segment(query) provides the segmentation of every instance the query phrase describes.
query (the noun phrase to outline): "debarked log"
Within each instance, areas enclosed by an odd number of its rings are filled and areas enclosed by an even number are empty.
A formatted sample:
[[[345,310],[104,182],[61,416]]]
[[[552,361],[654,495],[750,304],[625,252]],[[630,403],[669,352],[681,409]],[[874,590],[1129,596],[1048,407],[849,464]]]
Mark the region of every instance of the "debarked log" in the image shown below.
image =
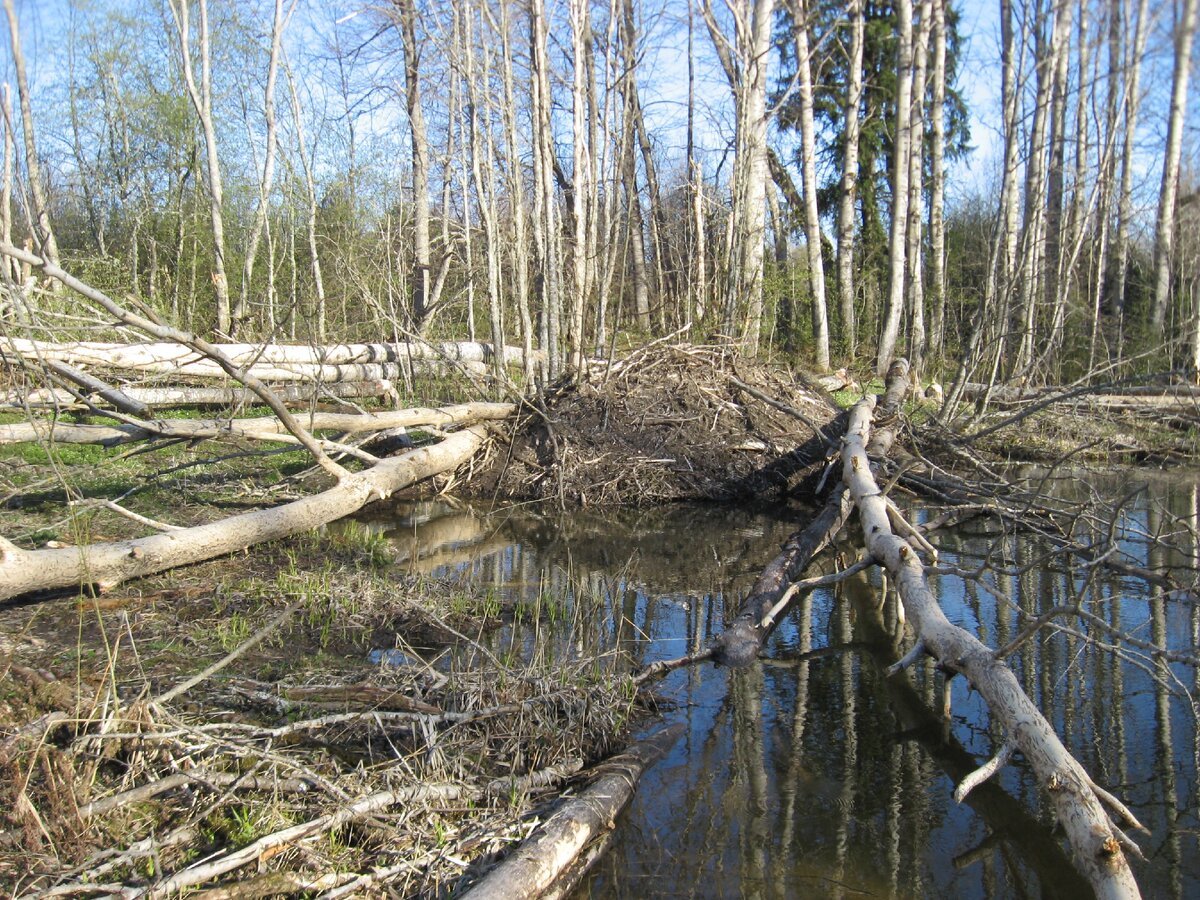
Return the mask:
[[[644,772],[665,757],[684,731],[683,723],[676,723],[629,747],[622,753],[601,765],[603,773],[579,796],[567,801],[538,828],[533,835],[509,853],[502,862],[464,895],[464,900],[520,900],[540,897],[551,889],[593,838],[612,828],[616,818],[627,804]]]
[[[0,444],[39,441],[110,446],[151,439],[234,437],[240,436],[258,438],[269,435],[287,435],[287,429],[276,417],[268,416],[229,420],[171,419],[140,424],[95,425],[37,421],[0,425]],[[357,434],[399,428],[417,428],[425,426],[443,428],[507,419],[516,409],[512,403],[478,402],[435,408],[415,408],[357,414],[339,413],[296,414],[297,420],[310,432],[333,431],[345,434]]]
[[[1056,815],[1068,838],[1076,865],[1102,899],[1141,896],[1122,848],[1127,839],[1111,821],[1088,774],[1071,755],[1033,701],[1024,692],[1013,672],[973,635],[948,621],[930,588],[915,546],[893,533],[886,498],[880,493],[866,453],[871,432],[874,398],[868,398],[853,408],[843,446],[843,478],[858,510],[867,549],[892,578],[916,638],[946,671],[963,675],[985,700],[992,718],[1022,753],[1054,805]]]
[[[253,392],[241,386],[226,387],[193,385],[157,386],[127,385],[121,386],[121,392],[130,399],[151,408],[253,405],[262,402]],[[396,386],[392,380],[372,380],[368,381],[346,381],[329,384],[279,384],[272,390],[283,402],[292,404],[353,399],[397,396]],[[0,395],[0,407],[20,409],[64,409],[85,407],[73,393],[63,389],[39,388],[28,391],[12,391]]]
[[[179,529],[131,540],[56,549],[25,550],[0,542],[0,601],[34,591],[97,586],[104,589],[127,580],[218,557],[260,543],[305,531],[354,513],[370,502],[384,499],[403,488],[462,465],[484,445],[490,426],[479,425],[451,434],[439,443],[379,462],[367,470],[347,475],[327,491],[280,506],[246,513],[204,525]]]
[[[215,344],[238,367],[279,368],[288,372],[345,371],[374,366],[395,371],[416,361],[482,364],[477,370],[485,371],[497,354],[492,344],[481,342],[434,342],[413,341],[388,343],[354,343],[319,346],[288,344]],[[148,373],[211,375],[225,374],[206,357],[178,344],[162,342],[119,343],[85,342],[54,343],[12,337],[4,348],[31,360],[41,359],[111,369],[128,369]],[[522,365],[524,352],[520,347],[502,347],[501,352],[506,365]],[[533,362],[541,362],[545,355],[534,350]]]

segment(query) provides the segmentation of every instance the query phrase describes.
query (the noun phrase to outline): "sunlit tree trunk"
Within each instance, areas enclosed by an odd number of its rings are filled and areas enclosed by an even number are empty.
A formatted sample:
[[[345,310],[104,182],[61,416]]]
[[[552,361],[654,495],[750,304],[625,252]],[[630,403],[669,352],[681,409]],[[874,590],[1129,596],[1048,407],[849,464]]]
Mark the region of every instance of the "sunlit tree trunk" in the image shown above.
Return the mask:
[[[734,20],[735,35],[732,41],[720,30],[710,0],[703,0],[702,13],[733,93],[737,136],[732,184],[728,247],[729,259],[725,290],[726,326],[741,334],[746,351],[752,355],[758,352],[763,311],[763,269],[766,226],[767,132],[766,89],[775,0],[733,0],[728,4]]]
[[[12,196],[15,144],[11,127],[12,115],[11,98],[9,85],[5,83],[0,90],[0,129],[3,133],[3,169],[0,178],[0,240],[7,244],[12,244]],[[0,259],[0,280],[10,279],[15,282],[19,279],[19,266],[16,260],[6,256]]]
[[[925,311],[922,226],[923,222],[924,112],[933,0],[922,0],[919,7],[918,27],[914,40],[914,55],[915,59],[910,120],[909,159],[909,193],[906,258],[907,305],[909,318],[909,358],[913,373],[919,376],[923,371],[927,340],[925,321]]]
[[[326,299],[323,274],[317,238],[318,201],[315,181],[305,141],[303,118],[295,83],[290,67],[285,67],[296,136],[297,154],[300,160],[304,180],[306,208],[306,233],[310,259],[310,265],[314,283],[314,297],[317,340],[323,342],[326,338]],[[300,310],[294,307],[292,315],[294,321]]]
[[[249,296],[258,248],[267,224],[269,197],[273,184],[277,144],[275,105],[275,88],[281,49],[282,34],[286,23],[284,17],[282,0],[275,0],[271,44],[264,100],[264,117],[266,125],[264,160],[254,219],[247,241],[244,257],[241,288],[238,301],[232,315],[234,332],[248,324],[249,306]]]
[[[1149,0],[1139,0],[1131,48],[1126,42],[1126,54],[1123,67],[1125,72],[1124,119],[1117,224],[1114,245],[1115,268],[1114,289],[1109,311],[1119,318],[1118,326],[1123,326],[1130,245],[1129,232],[1134,217],[1133,202],[1133,174],[1136,134],[1141,103],[1140,84],[1141,66],[1148,35]],[[1122,0],[1113,0],[1115,6]]]
[[[414,225],[413,244],[414,259],[413,263],[411,312],[414,326],[418,333],[426,326],[432,303],[431,246],[429,200],[429,149],[421,90],[421,61],[416,32],[417,11],[413,0],[393,0],[403,47],[406,108],[409,128],[412,204]]]
[[[1162,333],[1166,322],[1171,288],[1171,271],[1175,238],[1176,209],[1183,135],[1187,106],[1192,44],[1197,23],[1197,12],[1200,0],[1182,0],[1182,6],[1178,7],[1174,33],[1175,56],[1167,135],[1156,219],[1153,265],[1154,290],[1150,321],[1153,328]]]
[[[821,230],[817,200],[817,188],[815,132],[813,112],[813,91],[808,16],[809,12],[806,0],[795,0],[794,21],[794,35],[798,76],[798,96],[800,105],[801,161],[810,296],[817,368],[821,371],[828,370],[830,361],[828,317],[826,300],[824,268],[821,249]]]
[[[59,250],[50,219],[45,185],[38,154],[31,100],[17,16],[12,0],[3,0],[10,33],[10,45],[16,78],[18,98],[21,113],[25,158],[25,168],[31,201],[35,235],[41,255],[54,265],[59,263]]]
[[[910,129],[909,124],[914,72],[913,67],[912,0],[898,0],[896,6],[899,28],[895,133],[893,163],[893,197],[889,251],[889,292],[877,351],[876,370],[882,377],[890,366],[898,339],[905,297],[906,247],[909,195],[909,153]]]
[[[188,94],[199,121],[204,138],[210,205],[210,219],[213,236],[213,268],[212,277],[216,308],[216,329],[218,333],[232,336],[233,328],[225,258],[226,248],[223,206],[223,187],[215,128],[212,113],[212,94],[210,34],[206,0],[199,0],[200,54],[201,65],[200,84],[196,84],[190,44],[189,0],[169,0],[178,36],[181,55],[181,68]]]
[[[573,278],[571,314],[568,332],[571,369],[577,371],[581,368],[584,343],[584,311],[590,296],[590,278],[591,244],[590,240],[592,147],[588,110],[587,74],[588,44],[591,39],[587,0],[570,0],[570,17],[573,61],[572,100],[573,166],[572,181],[573,203],[573,236],[571,257]]]
[[[539,333],[540,343],[546,354],[549,377],[555,377],[560,369],[559,320],[561,305],[560,254],[561,240],[554,190],[554,152],[551,119],[551,94],[548,50],[549,34],[544,0],[530,0],[531,92],[531,118],[533,123],[534,143],[533,165],[536,211],[534,233],[543,306]]]
[[[852,30],[844,115],[845,121],[844,138],[845,142],[838,219],[838,243],[837,254],[839,305],[841,317],[843,342],[850,357],[854,356],[858,343],[855,303],[855,210],[859,168],[859,110],[861,105],[863,78],[862,67],[865,25],[863,0],[850,0],[847,13],[851,21]]]
[[[946,0],[934,0],[932,12],[933,62],[931,112],[931,188],[929,218],[930,245],[929,305],[931,316],[930,343],[931,354],[940,357],[944,349],[946,288],[945,277],[945,229],[944,220],[945,186],[944,157],[945,141],[946,57]]]

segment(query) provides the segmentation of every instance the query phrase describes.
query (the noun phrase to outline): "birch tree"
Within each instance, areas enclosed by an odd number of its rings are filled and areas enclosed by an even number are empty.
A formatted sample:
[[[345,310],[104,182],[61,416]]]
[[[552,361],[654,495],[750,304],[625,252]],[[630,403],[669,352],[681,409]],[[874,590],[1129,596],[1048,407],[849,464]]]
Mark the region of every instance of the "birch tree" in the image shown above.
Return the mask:
[[[1177,17],[1174,30],[1174,65],[1166,144],[1156,218],[1153,266],[1154,290],[1150,318],[1151,327],[1161,332],[1166,322],[1171,289],[1171,271],[1175,239],[1176,209],[1183,135],[1187,106],[1189,77],[1192,63],[1191,54],[1200,0],[1182,0],[1182,5],[1177,7]]]
[[[877,351],[876,372],[884,376],[890,366],[897,342],[905,298],[906,255],[909,194],[909,173],[910,111],[914,73],[913,48],[913,0],[898,0],[896,7],[899,31],[895,131],[893,159],[893,196],[889,250],[889,290]]]
[[[4,0],[4,7],[9,27],[10,45],[15,73],[24,147],[24,159],[35,235],[41,254],[52,264],[57,265],[59,261],[59,249],[50,218],[45,184],[39,160],[32,105],[17,15],[12,0]],[[11,114],[6,103],[6,121],[11,128]]]
[[[232,336],[233,329],[226,263],[223,186],[216,134],[212,111],[212,86],[210,33],[207,0],[199,0],[200,82],[197,86],[192,58],[189,4],[188,0],[168,0],[179,42],[181,69],[189,98],[196,113],[204,138],[213,250],[212,278],[216,310],[216,331],[221,334]]]
[[[851,25],[851,39],[844,111],[845,124],[844,137],[844,150],[838,218],[838,237],[837,258],[839,303],[844,343],[849,354],[853,356],[857,348],[857,326],[855,304],[855,211],[859,169],[859,110],[862,102],[863,80],[863,51],[865,27],[864,0],[850,0],[848,9]]]
[[[813,111],[813,90],[809,30],[809,10],[807,0],[795,0],[794,15],[795,22],[794,33],[800,109],[801,151],[805,228],[813,327],[817,368],[822,371],[829,369],[830,359],[828,317],[825,290],[824,266],[821,249],[821,231],[817,199],[816,150]]]

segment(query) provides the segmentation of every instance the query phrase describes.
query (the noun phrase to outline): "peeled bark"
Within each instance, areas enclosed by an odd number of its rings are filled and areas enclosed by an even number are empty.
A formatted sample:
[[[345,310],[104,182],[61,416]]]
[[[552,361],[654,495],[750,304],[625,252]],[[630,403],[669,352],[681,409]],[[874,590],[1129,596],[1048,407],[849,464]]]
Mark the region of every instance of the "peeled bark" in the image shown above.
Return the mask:
[[[131,579],[222,556],[261,543],[315,528],[356,512],[371,501],[382,500],[405,487],[463,464],[483,445],[489,429],[482,425],[457,432],[438,444],[382,461],[364,471],[347,475],[328,491],[281,506],[247,513],[204,525],[179,529],[138,539],[58,549],[23,550],[6,543],[0,551],[0,601],[34,591],[95,587],[105,589]]]
[[[867,455],[874,399],[870,397],[853,407],[843,446],[843,478],[857,507],[868,551],[886,569],[901,598],[908,622],[917,638],[916,655],[929,652],[947,672],[964,676],[987,703],[992,721],[1021,752],[1052,801],[1058,819],[1072,847],[1075,863],[1101,898],[1125,898],[1141,896],[1122,849],[1122,837],[1114,827],[1088,774],[1066,749],[1047,720],[1021,688],[1015,674],[971,633],[949,622],[929,586],[915,546],[892,532],[887,501],[878,488]],[[895,387],[902,398],[908,377],[908,364],[901,359],[889,372],[889,397]]]

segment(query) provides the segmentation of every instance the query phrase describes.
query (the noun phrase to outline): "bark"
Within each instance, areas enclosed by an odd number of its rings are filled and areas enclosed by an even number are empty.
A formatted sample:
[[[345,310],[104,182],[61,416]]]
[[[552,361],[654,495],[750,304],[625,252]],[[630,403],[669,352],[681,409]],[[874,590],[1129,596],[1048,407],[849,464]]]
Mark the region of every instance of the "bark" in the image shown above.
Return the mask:
[[[539,328],[539,341],[542,349],[547,355],[547,375],[552,378],[559,374],[561,349],[559,343],[561,300],[561,236],[555,199],[554,176],[555,163],[551,109],[552,105],[548,48],[549,31],[544,0],[531,0],[529,8],[530,22],[530,36],[531,116],[534,136],[533,175],[535,191],[535,219],[534,236],[542,299],[542,316]]]
[[[37,149],[31,100],[17,18],[13,0],[3,0],[10,33],[10,45],[16,77],[18,97],[21,113],[27,178],[33,209],[34,229],[40,253],[56,266],[59,261],[59,250],[49,216],[48,202]]]
[[[306,209],[306,232],[314,290],[314,301],[316,305],[316,339],[324,342],[326,335],[326,300],[323,275],[317,239],[318,200],[315,181],[305,142],[301,109],[294,79],[290,67],[285,67],[296,138],[297,153],[299,157],[304,178]],[[292,323],[300,312],[293,297]],[[292,272],[295,276],[295,256],[293,252]]]
[[[868,440],[874,445],[881,435],[871,435],[873,398],[862,401],[852,409],[842,452],[843,478],[858,510],[868,551],[887,571],[901,598],[907,618],[917,638],[917,651],[930,653],[947,672],[963,675],[987,702],[992,720],[1020,750],[1048,795],[1071,845],[1076,865],[1101,898],[1124,898],[1140,896],[1122,848],[1122,840],[1106,812],[1089,776],[1063,745],[1043,715],[1023,691],[1014,673],[972,634],[948,622],[928,584],[915,546],[893,533],[887,502],[876,482],[867,456]],[[908,378],[908,365],[901,359],[889,374],[889,397],[895,391],[902,399]],[[884,414],[897,412],[885,403]]]
[[[838,245],[837,254],[839,305],[841,314],[843,338],[849,357],[853,358],[857,349],[857,322],[855,306],[855,210],[859,168],[859,111],[862,99],[863,83],[862,67],[865,25],[864,0],[850,0],[848,11],[852,29],[849,68],[850,78],[847,88],[844,114],[845,122],[844,138],[845,142],[838,220]]]
[[[149,416],[150,410],[146,404],[133,398],[121,390],[63,363],[47,359],[44,364],[47,370],[76,385],[85,392],[95,394],[118,410],[132,415],[145,418]]]
[[[1150,325],[1164,335],[1171,289],[1171,270],[1173,263],[1176,223],[1176,210],[1183,136],[1186,120],[1189,76],[1192,64],[1191,53],[1200,5],[1200,0],[1183,0],[1174,31],[1175,57],[1167,135],[1156,220],[1153,266],[1154,292],[1150,318]]]
[[[533,835],[511,852],[495,869],[462,896],[471,900],[516,900],[539,897],[549,890],[593,838],[612,828],[618,815],[627,804],[644,772],[664,758],[682,734],[685,726],[676,724],[630,746],[626,751],[602,764],[603,774],[579,796],[564,803]]]
[[[908,339],[912,367],[917,378],[923,372],[926,349],[926,341],[922,224],[924,153],[924,104],[933,0],[922,0],[919,7],[919,25],[914,40],[914,53],[915,61],[910,119],[910,135],[908,147],[909,183],[908,221],[906,240],[906,300],[909,324]]]
[[[879,376],[887,372],[898,340],[905,295],[906,248],[909,196],[909,171],[910,111],[914,74],[913,69],[912,0],[898,0],[896,7],[899,23],[898,78],[893,165],[893,198],[889,252],[889,292],[877,351],[876,369]]]
[[[420,59],[416,31],[417,14],[413,0],[393,0],[403,47],[406,109],[409,122],[412,203],[414,220],[414,251],[411,311],[415,328],[419,334],[427,322],[432,298],[429,196],[429,152],[420,87]]]
[[[573,293],[568,335],[571,371],[577,372],[582,369],[584,349],[584,312],[591,295],[591,262],[594,248],[591,238],[594,233],[591,225],[594,214],[592,190],[593,151],[588,102],[590,44],[592,39],[588,0],[568,0],[573,60],[572,107],[573,158],[572,191],[574,200],[572,213],[573,235],[571,256],[573,281]]]
[[[1133,207],[1133,173],[1137,124],[1141,105],[1140,74],[1148,33],[1149,0],[1139,0],[1132,44],[1123,65],[1127,72],[1124,95],[1124,119],[1118,213],[1114,250],[1115,263],[1114,292],[1109,311],[1120,318],[1124,315],[1130,244],[1129,233],[1135,213]]]
[[[128,580],[229,554],[262,542],[277,539],[311,529],[352,514],[370,502],[384,499],[405,487],[464,464],[483,444],[487,436],[487,426],[480,425],[452,434],[439,444],[381,461],[365,471],[348,475],[327,491],[278,507],[250,512],[205,525],[181,529],[132,540],[47,550],[22,550],[9,545],[0,552],[0,601],[34,591],[65,589],[85,589],[92,584],[102,590]]]
[[[190,44],[189,0],[168,0],[178,35],[181,57],[181,67],[189,98],[197,115],[204,137],[210,201],[209,207],[213,246],[213,268],[212,277],[216,307],[216,331],[221,335],[234,337],[225,260],[226,245],[224,231],[223,202],[223,187],[215,129],[212,114],[212,93],[210,63],[210,31],[208,21],[207,0],[199,0],[201,73],[200,86],[196,84]]]
[[[3,131],[3,170],[0,176],[0,242],[8,244],[12,243],[12,194],[15,147],[11,122],[12,118],[10,88],[6,82],[0,89],[0,117],[3,121],[0,125]],[[5,257],[0,260],[0,282],[9,278],[15,283],[19,276],[19,268],[16,261]]]

